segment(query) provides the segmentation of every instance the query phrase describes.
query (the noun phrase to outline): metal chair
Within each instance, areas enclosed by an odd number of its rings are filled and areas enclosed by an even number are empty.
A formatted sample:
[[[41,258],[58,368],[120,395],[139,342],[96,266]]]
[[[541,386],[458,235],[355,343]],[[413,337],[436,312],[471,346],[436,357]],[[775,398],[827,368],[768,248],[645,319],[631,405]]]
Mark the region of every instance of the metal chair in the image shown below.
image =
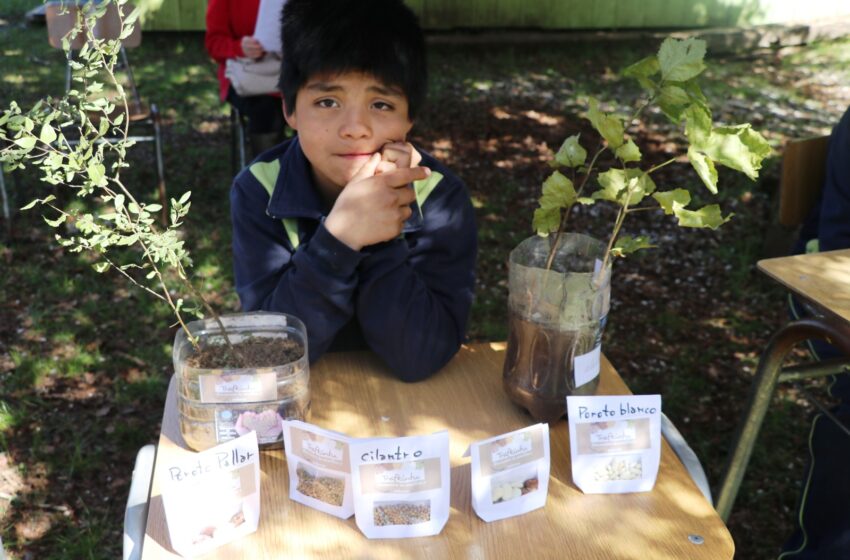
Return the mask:
[[[760,358],[746,411],[739,427],[718,493],[716,510],[724,522],[728,519],[749,462],[757,437],[778,383],[828,376],[850,371],[850,359],[841,359],[783,367],[784,360],[798,343],[814,339],[828,340],[850,357],[850,336],[816,313],[812,317],[790,322],[773,335]],[[816,202],[824,179],[828,137],[819,137],[811,139],[789,142],[783,155],[779,218],[781,225],[795,228],[803,222]],[[821,411],[841,426],[840,422],[820,403],[811,399]]]
[[[163,224],[167,224],[168,214],[168,202],[165,185],[161,133],[161,116],[155,103],[147,104],[141,99],[127,54],[127,49],[138,47],[141,43],[141,25],[137,22],[129,36],[121,40],[120,61],[122,69],[126,72],[129,91],[127,119],[132,130],[144,126],[147,130],[147,134],[131,134],[127,139],[136,142],[152,142],[154,146],[158,183],[157,187],[162,209],[161,217]],[[45,17],[47,25],[49,42],[52,47],[62,49],[62,40],[76,25],[79,10],[84,10],[91,0],[65,1],[63,2],[49,1],[45,6]],[[109,4],[106,14],[98,20],[91,34],[98,39],[119,39],[121,32],[121,21],[116,4]],[[81,33],[71,40],[69,56],[66,67],[66,91],[71,90],[72,76],[71,62],[78,51],[83,48],[87,37]],[[124,4],[123,13],[128,14],[133,10],[132,5]]]
[[[246,166],[246,147],[245,124],[244,116],[240,113],[236,107],[230,104],[231,142],[231,160],[232,172],[234,176]]]

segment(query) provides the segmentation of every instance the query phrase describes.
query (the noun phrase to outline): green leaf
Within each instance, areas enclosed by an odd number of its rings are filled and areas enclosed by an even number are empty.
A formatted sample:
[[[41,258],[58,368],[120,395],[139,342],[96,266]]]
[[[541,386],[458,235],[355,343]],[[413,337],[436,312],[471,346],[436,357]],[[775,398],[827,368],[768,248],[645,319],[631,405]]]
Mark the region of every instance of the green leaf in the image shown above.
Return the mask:
[[[703,61],[706,50],[706,41],[691,38],[683,40],[679,40],[669,37],[662,44],[658,53],[658,60],[663,80],[665,81],[684,82],[700,74],[705,68]]]
[[[626,143],[616,149],[615,152],[616,157],[622,161],[623,163],[636,162],[641,160],[641,154],[639,149],[632,139],[628,139]]]
[[[32,136],[25,136],[14,140],[14,143],[19,146],[24,150],[28,152],[32,150],[36,143],[36,138]]]
[[[49,124],[45,123],[42,127],[39,138],[40,141],[46,144],[49,144],[56,140],[57,136],[55,130]]]
[[[87,172],[91,181],[97,186],[103,186],[107,184],[107,181],[105,177],[105,168],[102,164],[98,163],[90,163],[87,169]]]
[[[711,135],[712,127],[711,113],[707,106],[694,102],[683,113],[686,121],[685,132],[692,147],[700,148],[706,145]]]
[[[132,234],[132,235],[119,238],[116,245],[123,246],[128,246],[132,245],[138,241],[139,237],[137,234]]]
[[[687,207],[691,200],[691,194],[685,189],[680,188],[669,191],[659,192],[654,193],[652,196],[659,204],[664,211],[665,214],[670,215],[674,214],[674,209]]]
[[[637,205],[647,196],[656,190],[655,184],[647,174],[639,169],[631,168],[626,170],[614,169],[600,174],[598,178],[601,188],[594,193],[591,198],[611,201],[623,205],[628,200],[628,206]]]
[[[189,200],[191,195],[191,191],[186,191],[180,198],[178,201],[179,204],[182,205],[186,204]]]
[[[141,8],[137,7],[124,19],[124,25],[132,27],[132,26],[136,21],[139,17],[141,13]]]
[[[563,166],[573,168],[583,165],[587,156],[587,151],[579,144],[579,133],[567,138],[558,151],[555,156],[555,161]]]
[[[707,228],[715,229],[719,227],[730,220],[733,214],[723,217],[719,205],[712,204],[695,211],[674,207],[674,213],[678,219],[678,224],[680,227]]]
[[[162,206],[159,204],[150,204],[145,206],[145,210],[148,212],[157,212],[161,210]]]
[[[94,270],[99,273],[103,273],[107,270],[108,270],[110,265],[108,263],[104,262],[99,262],[101,263],[95,263],[93,266]]]
[[[662,111],[674,122],[678,123],[681,119],[684,110],[691,102],[687,92],[682,88],[676,85],[665,85],[661,90],[657,102]]]
[[[145,278],[149,280],[155,277],[157,273],[156,270],[152,270],[147,274]]]
[[[621,235],[617,240],[614,246],[611,250],[611,255],[617,257],[624,257],[639,250],[644,249],[655,248],[656,246],[652,244],[647,236],[640,236],[634,237],[627,235]]]
[[[688,151],[688,157],[691,164],[703,182],[710,192],[717,194],[718,173],[712,160],[691,146]]]
[[[571,180],[556,170],[543,182],[542,195],[539,201],[540,207],[546,209],[554,208],[558,209],[565,208],[573,204],[576,198],[576,192]]]
[[[558,208],[537,208],[534,212],[532,223],[532,227],[536,231],[538,235],[547,236],[549,233],[557,231],[560,225],[561,217],[561,210]]]
[[[700,151],[716,162],[746,174],[750,178],[754,180],[758,177],[758,171],[764,158],[770,154],[771,150],[769,145],[761,134],[753,130],[749,124],[714,128],[706,144]]]
[[[607,142],[609,147],[613,150],[622,145],[624,141],[624,127],[622,121],[616,118],[599,111],[598,102],[595,98],[589,98],[589,109],[587,117],[591,122],[593,126]]]
[[[30,202],[19,210],[24,211],[32,209],[36,204],[43,203],[42,200],[36,199]]]
[[[51,220],[43,216],[45,222],[52,227],[57,227],[66,221],[67,215],[62,213],[59,217],[54,220]]]
[[[124,113],[121,113],[114,119],[113,124],[115,126],[119,126],[123,123],[124,117]]]
[[[659,62],[657,56],[651,55],[629,66],[622,71],[623,76],[635,78],[647,78],[659,72],[660,68]]]
[[[592,194],[592,198],[598,200],[607,200],[613,202],[620,203],[624,197],[628,179],[626,171],[618,169],[613,169],[599,174],[598,179],[601,188]]]
[[[581,197],[577,198],[576,202],[583,205],[591,205],[595,204],[596,200],[591,197]]]

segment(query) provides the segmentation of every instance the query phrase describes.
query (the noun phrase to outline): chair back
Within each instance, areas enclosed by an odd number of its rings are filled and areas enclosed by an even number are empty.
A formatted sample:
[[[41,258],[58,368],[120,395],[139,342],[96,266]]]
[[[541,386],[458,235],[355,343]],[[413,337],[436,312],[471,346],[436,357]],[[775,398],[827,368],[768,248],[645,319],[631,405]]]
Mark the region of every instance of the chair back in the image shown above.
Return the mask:
[[[91,1],[82,0],[75,2],[66,2],[52,1],[45,4],[45,15],[47,26],[49,43],[53,48],[62,49],[62,40],[75,26],[80,9],[86,9],[87,5],[91,5]],[[118,8],[115,4],[109,3],[106,14],[98,20],[92,34],[97,39],[111,40],[120,38],[121,29],[121,21],[118,15]],[[122,45],[126,48],[134,48],[139,46],[141,42],[141,25],[137,19],[130,35],[122,40]],[[71,43],[71,50],[80,50],[84,44],[86,38],[84,33],[79,33]],[[122,7],[122,13],[125,17],[131,13],[134,8],[129,2]]]
[[[829,136],[820,136],[807,139],[788,141],[783,154],[780,194],[779,223],[784,226],[797,227],[806,219],[818,198],[824,179]]]

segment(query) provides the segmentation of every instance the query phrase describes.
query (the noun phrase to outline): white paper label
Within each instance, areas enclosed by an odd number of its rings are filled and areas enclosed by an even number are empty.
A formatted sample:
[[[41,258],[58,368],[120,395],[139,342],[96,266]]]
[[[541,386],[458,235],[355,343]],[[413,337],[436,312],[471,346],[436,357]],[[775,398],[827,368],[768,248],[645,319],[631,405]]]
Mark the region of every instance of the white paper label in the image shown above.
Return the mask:
[[[354,505],[357,526],[369,538],[399,538],[435,535],[442,530],[449,518],[450,502],[450,489],[449,436],[446,430],[429,435],[392,438],[378,438],[352,441],[350,447]]]
[[[532,443],[530,439],[516,438],[508,444],[491,452],[491,457],[492,461],[495,466],[499,466],[508,461],[515,460],[528,455],[532,452]]]
[[[407,486],[420,484],[426,481],[424,466],[419,466],[415,463],[404,463],[401,469],[397,469],[376,473],[375,478],[375,483],[379,485],[390,485]]]
[[[289,495],[292,500],[343,519],[349,518],[354,512],[350,467],[349,446],[352,440],[346,435],[322,429],[316,426],[296,420],[286,420],[282,422],[284,443],[290,482],[290,490]]]
[[[329,445],[325,442],[317,442],[306,439],[302,441],[302,450],[306,455],[332,462],[341,463],[343,456],[343,449],[338,447],[335,445]]]
[[[260,514],[260,479],[258,441],[255,432],[251,433],[200,453],[185,453],[178,459],[167,465],[164,471],[162,498],[172,547],[183,556],[192,556],[204,553],[257,530]]]
[[[598,376],[600,371],[601,349],[601,345],[597,345],[594,349],[587,353],[579,356],[575,356],[573,362],[575,381],[575,387],[579,387],[591,381]]]
[[[526,513],[544,506],[547,498],[550,463],[548,424],[538,424],[524,429],[473,443],[470,447],[471,465],[472,499],[473,508],[481,519],[489,522]]]
[[[567,397],[572,477],[576,485],[585,493],[615,493],[648,491],[653,488],[657,475],[660,459],[661,440],[660,425],[661,403],[660,395]]]
[[[600,447],[620,444],[634,441],[636,432],[634,428],[626,426],[627,427],[612,429],[603,429],[591,434],[590,440],[592,447]]]

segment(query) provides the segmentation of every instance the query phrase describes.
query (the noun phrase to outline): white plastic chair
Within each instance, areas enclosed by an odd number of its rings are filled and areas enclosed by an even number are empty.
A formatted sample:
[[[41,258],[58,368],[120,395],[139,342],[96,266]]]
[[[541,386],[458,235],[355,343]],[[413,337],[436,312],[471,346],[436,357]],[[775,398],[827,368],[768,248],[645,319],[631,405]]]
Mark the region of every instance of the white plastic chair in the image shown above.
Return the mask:
[[[124,517],[123,552],[123,560],[137,560],[141,558],[142,544],[145,534],[153,467],[155,461],[156,451],[155,445],[149,444],[140,449],[137,455],[131,481],[130,489]]]
[[[661,418],[661,428],[662,434],[686,469],[694,482],[709,503],[714,507],[714,504],[708,480],[705,472],[696,454],[687,443],[682,435],[666,415],[662,413]]]

